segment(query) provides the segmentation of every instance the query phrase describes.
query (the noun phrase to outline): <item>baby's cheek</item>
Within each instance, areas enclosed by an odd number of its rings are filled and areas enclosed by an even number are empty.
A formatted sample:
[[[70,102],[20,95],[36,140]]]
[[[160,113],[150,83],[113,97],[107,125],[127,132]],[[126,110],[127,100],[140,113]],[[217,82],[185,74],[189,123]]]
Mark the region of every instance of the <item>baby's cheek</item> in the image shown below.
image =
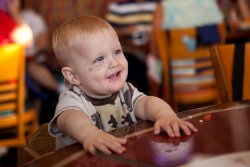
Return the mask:
[[[88,70],[89,71],[93,71],[93,67],[89,67]]]

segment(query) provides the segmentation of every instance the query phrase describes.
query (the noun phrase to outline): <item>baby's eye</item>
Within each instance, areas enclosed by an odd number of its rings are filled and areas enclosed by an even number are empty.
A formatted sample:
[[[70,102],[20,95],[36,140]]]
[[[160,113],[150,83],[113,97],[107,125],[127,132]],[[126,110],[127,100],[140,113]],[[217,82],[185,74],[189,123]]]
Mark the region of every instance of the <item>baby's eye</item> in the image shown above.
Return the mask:
[[[97,59],[95,59],[94,63],[98,63],[104,60],[104,56],[102,56],[98,57]]]
[[[119,55],[122,51],[120,49],[116,49],[118,50],[115,50],[114,55]]]

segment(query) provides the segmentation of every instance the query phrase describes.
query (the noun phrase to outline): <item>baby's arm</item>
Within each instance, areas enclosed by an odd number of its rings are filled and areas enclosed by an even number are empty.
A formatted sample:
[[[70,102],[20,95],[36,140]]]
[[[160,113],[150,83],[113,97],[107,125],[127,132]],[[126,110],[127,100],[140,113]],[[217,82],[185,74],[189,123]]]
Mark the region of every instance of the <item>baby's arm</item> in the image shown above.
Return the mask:
[[[192,131],[196,133],[197,130],[192,124],[186,121],[184,121],[177,117],[177,116],[170,106],[164,101],[162,99],[152,96],[145,96],[138,101],[135,107],[135,113],[138,118],[145,120],[149,120],[155,122],[154,127],[154,133],[159,135],[161,128],[165,130],[171,138],[172,137],[179,137],[180,135],[180,129],[182,129],[186,135],[190,135]]]
[[[81,112],[77,110],[74,110],[70,109],[72,110],[67,110],[60,114],[57,119],[57,125],[60,130],[67,135],[81,143],[86,151],[88,151],[93,154],[95,154],[96,150],[98,150],[102,152],[107,154],[111,154],[112,152],[113,151],[117,153],[121,153],[125,151],[125,147],[122,145],[126,144],[127,140],[115,137],[99,129],[95,126],[93,124],[89,117],[83,112]]]

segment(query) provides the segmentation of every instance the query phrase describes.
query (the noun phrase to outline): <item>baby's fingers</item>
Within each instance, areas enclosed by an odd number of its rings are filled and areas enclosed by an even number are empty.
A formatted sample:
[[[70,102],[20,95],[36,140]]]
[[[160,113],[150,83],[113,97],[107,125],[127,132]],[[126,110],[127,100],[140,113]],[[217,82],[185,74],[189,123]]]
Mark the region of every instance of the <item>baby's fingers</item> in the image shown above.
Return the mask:
[[[96,151],[95,147],[93,146],[92,146],[86,150],[88,151],[93,155],[95,155]]]
[[[193,132],[197,132],[198,130],[194,125],[189,122],[186,122],[188,126]]]
[[[112,152],[106,147],[108,146],[103,145],[99,145],[98,148],[98,150],[106,154],[110,155]]]
[[[155,122],[154,127],[154,134],[156,135],[160,134],[161,127],[160,126],[158,122]]]
[[[104,145],[96,144],[98,145],[93,145],[86,149],[86,150],[92,154],[93,155],[95,155],[97,150],[98,150],[106,154],[111,154],[111,151]]]
[[[108,142],[105,143],[106,147],[107,147],[113,151],[119,154],[123,153],[126,149],[123,145],[126,144],[127,140],[126,139],[116,138],[112,141]]]
[[[173,122],[171,126],[173,130],[174,136],[176,137],[180,137],[180,130],[179,126],[177,122]]]
[[[117,141],[121,144],[123,145],[127,143],[127,139],[125,138],[117,138],[118,140]]]
[[[196,132],[198,131],[198,129],[194,127],[191,123],[185,121],[184,123],[180,124],[181,129],[183,130],[186,135],[191,135],[191,131]]]
[[[172,126],[174,125],[167,124],[163,124],[165,125],[161,127],[167,132],[167,134],[171,137],[175,137],[175,132],[173,131],[175,131],[173,127]]]

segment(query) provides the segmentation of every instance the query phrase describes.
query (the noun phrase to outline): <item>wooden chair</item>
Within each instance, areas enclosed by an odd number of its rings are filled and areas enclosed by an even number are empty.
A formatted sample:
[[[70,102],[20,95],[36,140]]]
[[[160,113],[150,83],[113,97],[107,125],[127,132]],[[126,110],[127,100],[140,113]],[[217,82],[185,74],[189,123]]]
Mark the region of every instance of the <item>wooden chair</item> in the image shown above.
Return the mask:
[[[184,109],[188,109],[205,105],[216,102],[217,94],[215,87],[215,81],[212,81],[209,83],[193,85],[182,85],[174,84],[173,69],[170,63],[174,60],[179,60],[200,59],[201,55],[205,58],[210,59],[209,46],[198,46],[195,51],[191,51],[186,48],[183,44],[182,37],[186,35],[193,38],[196,38],[197,34],[196,28],[185,28],[166,30],[162,28],[163,16],[163,8],[160,4],[155,11],[154,15],[153,30],[153,39],[156,43],[155,48],[152,52],[159,57],[162,63],[163,82],[161,91],[162,95],[161,97],[171,105],[175,110],[179,111]],[[226,36],[226,32],[225,28],[224,23],[220,23],[222,24],[218,24],[218,28],[222,44],[225,40]],[[178,92],[177,89],[181,87],[185,87],[186,92]],[[211,61],[206,65],[211,67],[212,65]],[[213,70],[208,73],[212,74]],[[194,76],[190,76],[189,75],[190,79]],[[183,105],[185,107],[179,107]],[[208,75],[207,73],[203,75]]]
[[[0,46],[0,106],[0,146],[14,147],[19,146],[26,143],[26,132],[34,132],[37,128],[37,114],[36,110],[32,107],[25,109],[25,53],[24,48],[19,45],[15,44],[9,44]]]
[[[224,44],[212,46],[210,50],[212,61],[215,69],[216,83],[218,91],[219,101],[221,103],[244,100],[250,99],[250,76],[249,78],[250,72],[250,42],[244,44],[240,43],[236,44]]]

